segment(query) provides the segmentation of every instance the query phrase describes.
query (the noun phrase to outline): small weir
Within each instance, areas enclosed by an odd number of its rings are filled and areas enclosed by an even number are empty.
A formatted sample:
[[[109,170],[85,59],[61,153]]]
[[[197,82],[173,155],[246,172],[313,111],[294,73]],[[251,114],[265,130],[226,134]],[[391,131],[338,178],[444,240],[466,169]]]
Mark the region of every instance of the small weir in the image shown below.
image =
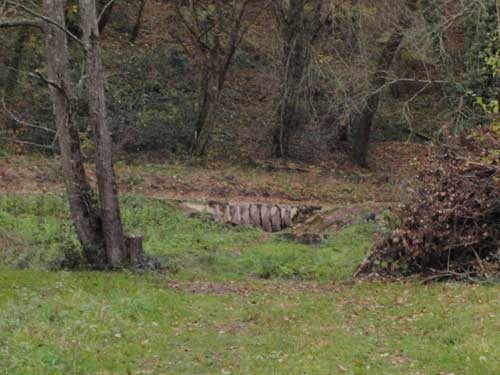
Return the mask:
[[[274,204],[248,203],[224,203],[213,201],[208,202],[184,202],[180,205],[188,211],[194,214],[207,214],[215,220],[235,225],[251,225],[267,232],[278,232],[290,227],[302,217],[321,209],[320,207],[304,206],[297,207],[288,205]]]

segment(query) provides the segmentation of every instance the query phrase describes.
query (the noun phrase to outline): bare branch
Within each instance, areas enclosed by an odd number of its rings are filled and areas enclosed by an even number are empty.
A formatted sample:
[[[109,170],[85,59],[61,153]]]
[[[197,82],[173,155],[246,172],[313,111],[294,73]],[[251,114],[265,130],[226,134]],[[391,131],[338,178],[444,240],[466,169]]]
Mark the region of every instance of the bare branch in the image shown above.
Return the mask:
[[[12,112],[8,109],[4,100],[4,98],[2,98],[2,103],[3,111],[8,114],[8,116],[18,124],[24,126],[45,131],[56,134],[55,130],[41,126],[36,125],[26,122],[19,118]]]
[[[48,23],[55,26],[63,31],[72,39],[82,46],[83,49],[86,50],[86,48],[84,44],[81,40],[65,27],[45,16],[36,12],[29,8],[19,3],[13,1],[7,0],[6,3],[20,8],[22,9],[33,16],[39,18],[47,23]]]
[[[106,3],[104,7],[102,9],[98,17],[98,23],[99,23],[108,9],[108,8],[114,4],[115,0],[110,0],[110,1]]]
[[[63,90],[62,89],[56,82],[51,81],[46,77],[44,75],[37,71],[34,73],[24,71],[16,69],[9,67],[6,68],[9,70],[19,72],[19,73],[24,74],[31,78],[36,78],[34,79],[40,80],[50,86],[54,87],[59,90]]]
[[[34,142],[24,141],[14,139],[7,137],[0,137],[0,140],[3,140],[11,142],[18,144],[31,146],[36,147],[44,148],[45,149],[54,150],[53,146],[44,145],[35,143]]]
[[[44,22],[35,19],[19,18],[14,18],[10,19],[0,19],[0,28],[21,27],[35,27],[43,30],[44,26]]]

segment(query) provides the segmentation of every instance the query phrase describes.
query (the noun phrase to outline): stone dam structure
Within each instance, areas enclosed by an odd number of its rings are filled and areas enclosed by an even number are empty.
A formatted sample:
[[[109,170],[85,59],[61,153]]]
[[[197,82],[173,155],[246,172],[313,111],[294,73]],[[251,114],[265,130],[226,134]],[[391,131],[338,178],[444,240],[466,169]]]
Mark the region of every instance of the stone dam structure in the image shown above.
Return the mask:
[[[267,232],[278,232],[292,226],[301,216],[306,215],[320,209],[320,207],[296,207],[288,205],[274,204],[246,203],[226,203],[211,201],[209,202],[184,202],[181,206],[193,215],[202,214],[207,214],[215,220],[234,225],[251,225]]]

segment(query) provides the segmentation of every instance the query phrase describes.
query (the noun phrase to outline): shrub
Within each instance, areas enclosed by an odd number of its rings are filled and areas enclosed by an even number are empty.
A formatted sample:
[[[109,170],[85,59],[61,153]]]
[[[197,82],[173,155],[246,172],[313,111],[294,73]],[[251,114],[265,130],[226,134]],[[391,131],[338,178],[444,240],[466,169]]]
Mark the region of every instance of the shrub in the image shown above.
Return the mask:
[[[190,142],[194,129],[195,116],[193,111],[195,94],[193,83],[188,80],[177,79],[186,75],[188,68],[187,61],[184,55],[176,52],[169,52],[155,49],[132,57],[122,65],[122,73],[108,78],[108,106],[110,127],[115,137],[115,141],[120,149],[127,151],[160,150],[177,151],[186,148]]]

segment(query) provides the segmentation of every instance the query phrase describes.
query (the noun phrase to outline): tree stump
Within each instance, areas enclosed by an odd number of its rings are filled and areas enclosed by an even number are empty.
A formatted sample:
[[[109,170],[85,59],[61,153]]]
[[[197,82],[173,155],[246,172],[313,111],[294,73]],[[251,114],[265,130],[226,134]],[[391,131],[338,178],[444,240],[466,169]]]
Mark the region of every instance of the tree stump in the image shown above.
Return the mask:
[[[128,254],[128,258],[131,264],[139,263],[143,260],[144,256],[143,243],[144,237],[137,235],[127,235],[125,239],[126,250]]]

